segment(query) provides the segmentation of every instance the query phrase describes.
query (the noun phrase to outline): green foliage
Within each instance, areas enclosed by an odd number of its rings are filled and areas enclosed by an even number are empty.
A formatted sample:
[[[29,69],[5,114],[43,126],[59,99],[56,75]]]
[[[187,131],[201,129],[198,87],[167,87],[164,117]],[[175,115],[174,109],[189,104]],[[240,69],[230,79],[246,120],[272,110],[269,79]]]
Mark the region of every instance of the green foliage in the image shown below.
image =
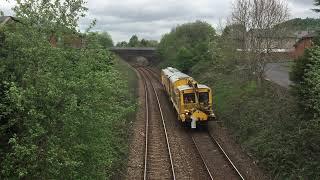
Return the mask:
[[[169,65],[174,66],[188,73],[192,67],[196,64],[201,61],[208,61],[213,60],[214,55],[213,49],[216,50],[211,46],[215,46],[216,35],[215,31],[213,27],[207,23],[199,21],[193,23],[189,23],[181,25],[172,30],[169,34],[165,34],[162,38],[158,48],[159,53],[161,57],[164,61],[164,65]]]
[[[289,20],[279,25],[280,29],[282,27],[284,27],[288,29],[292,32],[294,33],[296,31],[316,30],[319,30],[320,25],[320,21],[319,19],[311,18],[307,18],[303,19],[299,18],[295,18],[290,20]]]
[[[304,113],[305,119],[311,119],[320,117],[320,86],[319,88],[320,80],[320,47],[318,46],[313,47],[313,48],[306,50],[305,55],[296,61],[296,63],[293,68],[292,79],[295,83],[294,89],[299,99],[299,103]]]
[[[157,47],[158,45],[158,41],[154,40],[150,40],[142,39],[140,42],[140,47]]]
[[[128,47],[128,43],[125,41],[121,41],[123,42],[118,42],[116,46],[117,47]]]
[[[158,45],[158,41],[154,40],[149,40],[143,39],[140,41],[138,37],[135,35],[133,35],[130,39],[128,44],[126,41],[118,42],[116,46],[119,47],[157,47]]]
[[[203,64],[201,69],[203,73],[199,73],[195,70],[192,76],[201,82],[210,86],[214,91],[215,110],[218,118],[224,122],[223,124],[231,130],[236,138],[243,147],[254,156],[262,167],[266,168],[270,173],[274,179],[318,179],[320,176],[319,172],[320,168],[318,159],[320,155],[319,137],[320,133],[319,120],[304,122],[299,118],[297,103],[294,97],[290,96],[288,92],[270,83],[265,83],[264,88],[259,88],[254,81],[243,77],[243,70],[235,68],[229,69],[225,69],[220,64],[220,68],[206,64]]]
[[[6,32],[5,47],[0,50],[6,55],[0,59],[1,65],[1,96],[2,100],[0,105],[1,111],[1,137],[6,137],[8,143],[5,151],[1,155],[1,176],[8,178],[15,177],[36,179],[40,178],[49,179],[79,179],[83,178],[104,179],[111,176],[115,172],[114,163],[122,159],[126,151],[126,116],[135,111],[134,101],[128,90],[128,84],[114,67],[114,58],[107,50],[97,49],[97,44],[88,44],[87,49],[52,48],[47,41],[40,40],[40,36],[36,31],[19,26],[14,33]]]
[[[85,1],[83,0],[63,1],[65,0],[40,0],[36,1],[32,0],[17,0],[14,9],[16,17],[23,19],[24,23],[34,27],[38,29],[39,31],[43,31],[47,33],[56,33],[58,34],[64,31],[73,31],[77,28],[80,17],[84,17],[85,13],[88,9],[85,6]]]
[[[76,23],[79,16],[85,9],[82,1],[26,1],[18,1],[15,9],[22,23],[17,23],[12,27],[6,27],[1,30],[5,37],[0,47],[0,179],[109,179],[116,174],[125,159],[128,149],[127,145],[129,117],[135,112],[135,98],[129,86],[128,77],[119,70],[115,57],[108,51],[103,48],[105,44],[97,34],[89,34],[85,49],[77,49],[64,46],[52,47],[48,41],[51,30],[65,34],[74,33],[72,29],[76,27]]]
[[[256,158],[260,165],[270,172],[273,179],[319,179],[320,175],[320,165],[319,161],[320,153],[320,123],[318,114],[320,94],[319,88],[320,70],[320,48],[316,47],[307,51],[306,55],[300,59],[294,67],[294,72],[291,77],[297,82],[295,93],[300,94],[298,99],[290,94],[284,89],[266,81],[262,87],[258,86],[248,71],[240,65],[242,63],[235,63],[232,56],[237,56],[229,49],[224,49],[232,47],[232,41],[222,37],[231,32],[224,32],[218,45],[221,51],[215,60],[211,62],[201,62],[196,64],[191,70],[192,76],[200,82],[209,85],[214,91],[215,110],[218,118],[224,122],[223,124],[231,130],[236,138],[242,146]],[[306,115],[302,117],[305,112]]]
[[[176,58],[177,64],[176,64],[182,72],[188,72],[190,68],[191,67],[195,65],[196,61],[193,60],[193,53],[192,55],[191,50],[184,47],[183,47],[177,52],[177,56]]]
[[[135,35],[133,35],[130,39],[128,45],[130,47],[139,47],[140,45],[140,43],[137,36]]]
[[[314,5],[316,6],[320,6],[320,0],[314,0]],[[320,12],[320,9],[312,9],[316,12]]]
[[[87,35],[87,39],[90,41],[96,40],[98,42],[95,42],[101,45],[101,47],[102,47],[106,49],[107,48],[113,47],[113,41],[111,36],[106,32],[89,32]]]

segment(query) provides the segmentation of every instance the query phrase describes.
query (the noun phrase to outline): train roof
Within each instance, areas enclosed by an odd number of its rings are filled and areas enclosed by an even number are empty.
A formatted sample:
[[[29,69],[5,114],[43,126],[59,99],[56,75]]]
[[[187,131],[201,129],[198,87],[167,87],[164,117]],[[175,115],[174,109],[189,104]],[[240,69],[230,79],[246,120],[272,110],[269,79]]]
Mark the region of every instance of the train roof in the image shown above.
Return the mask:
[[[169,76],[170,81],[174,83],[175,82],[182,79],[187,79],[191,78],[191,77],[183,73],[179,72],[176,72],[178,73],[174,73],[170,78]]]
[[[187,85],[183,85],[176,88],[180,91],[191,90],[193,89],[193,88]],[[207,86],[202,84],[198,84],[198,89],[211,89]]]
[[[162,69],[162,70],[164,74],[168,77],[170,77],[176,73],[181,72],[179,70],[171,67],[166,67],[168,68]]]

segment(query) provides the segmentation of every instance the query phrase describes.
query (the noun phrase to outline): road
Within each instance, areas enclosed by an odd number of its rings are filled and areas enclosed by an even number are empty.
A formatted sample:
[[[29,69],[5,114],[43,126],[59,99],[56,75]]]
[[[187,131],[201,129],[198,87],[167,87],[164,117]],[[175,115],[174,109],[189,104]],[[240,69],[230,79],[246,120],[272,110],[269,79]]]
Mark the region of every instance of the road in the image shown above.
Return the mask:
[[[288,88],[292,83],[289,78],[290,66],[289,62],[283,62],[281,63],[271,63],[267,64],[266,78],[271,81],[283,87]]]

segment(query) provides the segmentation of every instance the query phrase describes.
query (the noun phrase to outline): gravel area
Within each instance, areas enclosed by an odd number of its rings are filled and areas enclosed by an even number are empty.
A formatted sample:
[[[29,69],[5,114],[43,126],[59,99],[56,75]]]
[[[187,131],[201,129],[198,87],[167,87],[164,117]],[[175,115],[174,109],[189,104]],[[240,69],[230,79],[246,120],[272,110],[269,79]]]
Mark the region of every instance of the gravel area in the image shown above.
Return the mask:
[[[133,123],[132,128],[132,133],[130,141],[130,150],[128,160],[127,171],[125,179],[131,180],[134,179],[143,179],[144,159],[144,147],[145,139],[144,141],[145,135],[145,98],[144,85],[139,74],[137,72],[139,80],[138,82],[139,84],[138,96],[139,94],[138,107],[138,111],[136,115],[136,119]]]

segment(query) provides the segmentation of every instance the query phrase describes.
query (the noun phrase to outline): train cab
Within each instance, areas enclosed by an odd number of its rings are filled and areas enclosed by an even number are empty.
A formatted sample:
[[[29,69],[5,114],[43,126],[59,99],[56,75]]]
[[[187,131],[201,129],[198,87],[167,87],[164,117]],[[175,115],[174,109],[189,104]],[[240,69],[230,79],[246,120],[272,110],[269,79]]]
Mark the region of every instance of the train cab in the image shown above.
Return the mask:
[[[177,92],[179,92],[179,105],[178,103],[179,111],[179,119],[183,122],[195,123],[199,123],[201,124],[206,123],[211,120],[214,120],[215,116],[213,113],[212,106],[213,106],[212,93],[211,89],[205,85],[199,84],[196,89],[193,88],[188,85],[180,86],[178,87]]]
[[[191,128],[196,128],[197,124],[205,124],[209,121],[215,119],[215,116],[213,112],[213,101],[212,96],[213,92],[209,87],[205,85],[199,84],[191,77],[185,74],[174,68],[169,67],[162,70],[161,73],[161,80],[164,87],[178,115],[178,120],[186,124],[191,124]]]

